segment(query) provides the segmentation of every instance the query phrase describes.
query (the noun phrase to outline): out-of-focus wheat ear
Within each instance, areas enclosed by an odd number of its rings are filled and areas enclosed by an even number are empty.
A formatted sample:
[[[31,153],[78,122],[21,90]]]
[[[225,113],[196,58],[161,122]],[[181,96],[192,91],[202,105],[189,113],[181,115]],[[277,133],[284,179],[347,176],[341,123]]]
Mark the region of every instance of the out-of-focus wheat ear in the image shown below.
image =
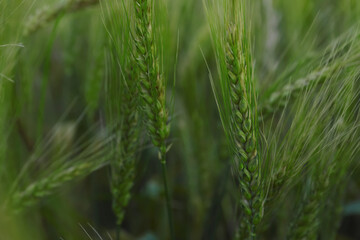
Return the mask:
[[[134,172],[135,166],[135,162],[131,159],[126,159],[122,165],[117,167],[113,166],[112,169],[112,174],[111,189],[113,197],[113,209],[115,214],[117,218],[116,222],[118,226],[121,226],[124,218],[125,213],[125,209],[127,206],[131,197],[131,191],[133,184],[135,174]]]
[[[345,191],[346,191],[347,181],[342,180],[338,182],[340,183],[335,188],[327,201],[327,203],[324,208],[324,213],[324,218],[323,218],[321,223],[324,227],[324,229],[321,228],[321,239],[334,240],[336,239],[337,232],[340,226],[341,221],[342,217]]]
[[[85,162],[78,163],[74,165],[57,172],[49,176],[39,180],[29,185],[23,190],[16,191],[12,196],[9,203],[13,209],[17,212],[24,210],[26,207],[30,207],[34,205],[41,199],[51,195],[59,188],[65,184],[88,175],[107,164],[109,159],[103,157],[99,154],[95,154],[94,157]]]
[[[139,101],[138,100],[138,83],[136,79],[137,74],[132,64],[129,64],[125,77],[122,88],[121,100],[118,104],[121,104],[119,117],[122,118],[121,124],[119,128],[119,139],[116,139],[117,142],[115,151],[119,151],[118,157],[116,156],[112,165],[112,179],[111,183],[113,196],[113,208],[117,218],[117,223],[119,227],[123,220],[126,206],[127,206],[131,196],[131,189],[133,185],[135,174],[135,170],[136,152],[139,146],[139,135],[138,114],[137,110]]]
[[[313,85],[320,85],[335,73],[344,68],[348,68],[354,65],[356,65],[359,60],[359,53],[360,49],[358,45],[358,40],[359,34],[358,29],[350,28],[350,30],[341,35],[329,44],[323,53],[311,60],[310,61],[306,55],[305,59],[307,59],[304,65],[304,58],[295,63],[305,69],[309,72],[298,71],[306,75],[297,76],[298,67],[291,67],[289,71],[285,71],[285,74],[275,81],[274,85],[269,87],[267,93],[264,94],[264,100],[262,100],[259,109],[262,115],[262,119],[265,120],[271,117],[274,113],[282,111],[286,106],[290,100],[294,100],[300,93]],[[291,80],[294,76],[296,80]]]
[[[133,40],[131,34],[132,25],[129,18],[130,6],[134,6],[131,1],[126,2],[114,0],[110,0],[101,2],[101,8],[103,12],[105,25],[108,34],[107,63],[106,95],[105,99],[106,103],[106,124],[109,132],[114,134],[111,144],[111,176],[110,181],[112,196],[112,205],[113,211],[116,217],[117,233],[118,233],[124,218],[126,208],[131,198],[131,192],[136,174],[135,170],[137,155],[140,144],[139,137],[140,133],[139,114],[138,107],[140,98],[139,95],[139,88],[138,71],[135,60],[132,54],[134,47]]]
[[[337,66],[332,67],[326,67],[320,70],[311,73],[305,77],[300,78],[293,82],[287,84],[280,89],[272,93],[260,110],[262,115],[262,118],[265,119],[269,118],[274,112],[283,110],[290,99],[296,97],[296,95],[307,87],[312,84],[321,84],[334,70]]]
[[[45,6],[42,8],[37,10],[36,13],[29,18],[25,25],[23,35],[27,36],[33,33],[42,28],[59,17],[63,14],[67,12],[73,12],[98,4],[100,0],[66,0],[55,6]]]
[[[139,83],[139,71],[136,65],[136,61],[133,57],[132,53],[135,48],[131,34],[131,30],[133,26],[130,21],[130,10],[133,5],[133,2],[125,2],[114,0],[105,1],[100,3],[104,14],[105,24],[108,33],[109,47],[107,50],[107,60],[108,74],[106,82],[106,114],[108,131],[114,133],[111,151],[112,156],[111,161],[111,176],[110,181],[112,196],[112,206],[116,217],[117,231],[118,234],[124,218],[126,208],[131,198],[131,192],[136,174],[135,170],[140,144],[139,138],[141,128],[139,118],[140,90]]]
[[[298,215],[290,228],[290,232],[287,239],[292,240],[299,240],[306,239],[313,240],[317,239],[319,223],[319,215],[321,207],[324,203],[324,197],[327,192],[328,185],[329,181],[328,179],[322,179],[317,182],[315,187],[313,189],[308,195],[303,202],[298,212]]]

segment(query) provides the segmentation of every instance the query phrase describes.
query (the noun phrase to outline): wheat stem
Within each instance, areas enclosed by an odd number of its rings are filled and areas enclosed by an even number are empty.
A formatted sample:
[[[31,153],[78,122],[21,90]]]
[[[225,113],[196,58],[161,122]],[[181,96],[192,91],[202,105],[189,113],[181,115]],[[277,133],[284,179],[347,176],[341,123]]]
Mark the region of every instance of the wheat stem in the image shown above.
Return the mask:
[[[173,220],[172,214],[171,203],[168,185],[167,174],[167,170],[165,161],[162,161],[161,166],[162,164],[162,172],[164,188],[166,201],[167,211],[169,224],[171,237],[172,239],[176,239],[174,237]]]

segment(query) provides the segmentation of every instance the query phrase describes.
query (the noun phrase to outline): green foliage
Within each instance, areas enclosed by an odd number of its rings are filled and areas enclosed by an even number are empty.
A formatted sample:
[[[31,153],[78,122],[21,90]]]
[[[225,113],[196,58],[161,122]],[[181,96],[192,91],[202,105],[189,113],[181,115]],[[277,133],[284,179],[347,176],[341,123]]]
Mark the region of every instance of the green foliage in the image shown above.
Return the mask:
[[[359,154],[360,44],[359,29],[360,3],[355,0],[272,0],[252,1],[248,0],[202,1],[182,0],[0,0],[0,167],[0,225],[1,239],[102,239],[345,239],[351,239],[354,229],[341,227],[344,222],[358,217],[359,170],[357,161]]]

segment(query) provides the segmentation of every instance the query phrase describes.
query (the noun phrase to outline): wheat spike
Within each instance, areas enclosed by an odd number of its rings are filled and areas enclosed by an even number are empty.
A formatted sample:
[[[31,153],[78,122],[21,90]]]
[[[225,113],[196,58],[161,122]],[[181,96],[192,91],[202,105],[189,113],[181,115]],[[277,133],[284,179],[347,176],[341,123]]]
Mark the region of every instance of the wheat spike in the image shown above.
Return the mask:
[[[112,175],[111,188],[113,196],[113,208],[117,218],[117,223],[119,227],[123,220],[126,206],[127,206],[131,196],[130,192],[133,184],[135,173],[135,166],[136,152],[139,145],[138,143],[139,133],[137,105],[138,105],[138,85],[135,77],[136,75],[135,71],[131,65],[125,78],[127,86],[123,86],[122,91],[121,102],[120,113],[119,113],[122,118],[122,122],[119,129],[119,133],[120,139],[116,139],[118,142],[114,151],[119,153],[115,158],[112,164]]]
[[[15,211],[20,211],[27,207],[34,205],[40,199],[48,196],[54,193],[55,190],[60,187],[69,182],[86,176],[105,165],[106,165],[106,158],[98,158],[101,160],[95,161],[88,161],[71,166],[61,171],[32,183],[23,190],[18,191],[14,193],[12,197],[10,202]]]
[[[299,213],[292,225],[289,235],[287,239],[292,240],[299,240],[306,239],[313,240],[317,239],[317,233],[319,225],[319,221],[318,217],[320,212],[321,207],[324,201],[324,197],[327,191],[329,181],[326,179],[321,179],[316,185],[300,207]]]
[[[168,151],[168,147],[166,141],[169,135],[170,127],[168,124],[168,112],[166,106],[165,94],[166,90],[165,80],[160,68],[159,58],[157,49],[154,29],[153,2],[146,0],[135,0],[135,38],[136,54],[135,54],[139,72],[140,88],[141,95],[143,102],[142,106],[146,121],[145,121],[148,134],[150,135],[153,145],[158,148],[159,159],[161,163],[167,210],[171,239],[174,239],[174,234],[172,220],[170,197],[167,180],[166,159],[166,152]]]
[[[167,148],[165,141],[169,134],[169,127],[167,123],[168,115],[165,103],[165,86],[164,79],[159,66],[159,60],[154,40],[152,25],[152,7],[151,2],[144,0],[136,0],[135,4],[136,16],[136,38],[135,43],[137,51],[136,59],[139,67],[141,88],[141,94],[144,104],[144,109],[147,119],[147,128],[154,145],[159,148],[159,156],[161,161],[165,161],[165,156]]]
[[[246,81],[252,81],[252,79],[246,79],[247,75],[247,68],[246,64],[252,64],[245,61],[245,57],[241,52],[239,33],[236,26],[232,23],[230,23],[228,31],[226,50],[226,63],[230,88],[230,93],[232,110],[231,121],[232,128],[235,132],[233,135],[235,143],[240,185],[242,196],[241,202],[243,211],[243,216],[241,230],[240,234],[242,239],[251,239],[255,237],[255,228],[261,218],[261,208],[262,204],[259,186],[260,182],[260,172],[259,157],[257,151],[257,142],[255,134],[254,125],[252,119],[253,118],[248,97],[252,93],[247,92],[244,86]]]

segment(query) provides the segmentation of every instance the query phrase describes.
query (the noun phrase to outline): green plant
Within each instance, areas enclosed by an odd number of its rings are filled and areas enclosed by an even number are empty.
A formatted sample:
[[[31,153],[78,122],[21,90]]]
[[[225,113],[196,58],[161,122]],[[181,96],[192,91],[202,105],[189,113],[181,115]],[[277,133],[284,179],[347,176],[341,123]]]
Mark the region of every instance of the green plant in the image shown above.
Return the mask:
[[[262,118],[272,117],[275,112],[281,112],[288,102],[295,97],[310,85],[320,85],[327,79],[333,75],[337,74],[337,70],[353,66],[358,60],[359,47],[357,42],[359,37],[357,28],[353,27],[347,32],[334,39],[326,48],[324,52],[317,57],[316,55],[312,58],[306,57],[299,61],[295,62],[293,66],[280,77],[276,82],[269,86],[264,95],[263,99],[265,100],[260,107]],[[297,78],[300,72],[301,77]],[[303,77],[304,73],[307,76]]]
[[[158,40],[154,37],[157,36],[155,21],[153,1],[143,0],[137,0],[134,5],[135,9],[135,39],[134,39],[136,50],[135,56],[138,67],[141,90],[143,112],[146,118],[146,127],[153,143],[159,150],[159,157],[162,167],[163,177],[168,215],[171,235],[173,240],[173,235],[170,196],[169,196],[166,172],[166,153],[168,150],[166,140],[169,135],[170,128],[168,124],[168,112],[166,106],[166,100],[165,96],[166,88],[166,82],[160,66],[159,50],[157,44]]]
[[[129,19],[125,19],[118,18],[118,14],[126,15],[126,9],[115,1],[109,2],[103,7],[107,15],[106,17],[108,21],[107,27],[110,41],[108,49],[109,61],[108,65],[112,67],[109,70],[109,78],[106,84],[106,93],[107,111],[109,131],[114,131],[116,136],[113,141],[113,154],[111,179],[111,188],[113,196],[113,208],[117,218],[117,225],[120,227],[124,217],[124,210],[130,200],[131,192],[135,176],[135,166],[137,151],[140,146],[139,141],[140,132],[138,108],[139,102],[139,91],[138,70],[132,57],[132,44],[130,36],[131,27],[128,24]]]
[[[37,179],[23,188],[20,186],[22,185],[21,180],[26,179],[24,174],[19,174],[10,191],[10,198],[6,202],[13,207],[15,211],[20,211],[25,209],[23,208],[33,205],[41,199],[54,193],[55,190],[67,183],[84,177],[108,164],[111,154],[109,154],[109,139],[95,139],[91,142],[84,142],[78,147],[83,149],[80,153],[78,148],[68,152],[68,151],[63,142],[61,148],[52,153],[48,151],[43,152],[40,156],[34,155],[27,165],[22,169],[23,173],[30,172],[31,168],[38,163],[39,160],[49,158],[54,161],[41,172]]]
[[[341,226],[358,218],[359,169],[360,71],[359,2],[352,0],[271,0],[253,1],[247,0],[203,1],[181,0],[0,0],[0,141],[0,238],[11,239],[90,239],[248,239],[355,239],[356,228]]]
[[[240,202],[242,213],[240,230],[238,238],[245,239],[254,239],[256,236],[256,226],[260,222],[262,215],[263,195],[261,187],[260,170],[261,160],[258,153],[258,142],[257,115],[256,100],[253,74],[249,31],[245,13],[245,3],[236,3],[232,1],[224,3],[223,11],[230,12],[230,16],[227,17],[222,25],[215,23],[211,25],[212,35],[216,52],[221,90],[221,96],[217,100],[225,133],[229,140],[230,146],[235,158],[234,165],[235,178],[239,181],[239,186],[242,194]],[[225,13],[219,13],[220,17]],[[209,18],[213,15],[209,14]]]

